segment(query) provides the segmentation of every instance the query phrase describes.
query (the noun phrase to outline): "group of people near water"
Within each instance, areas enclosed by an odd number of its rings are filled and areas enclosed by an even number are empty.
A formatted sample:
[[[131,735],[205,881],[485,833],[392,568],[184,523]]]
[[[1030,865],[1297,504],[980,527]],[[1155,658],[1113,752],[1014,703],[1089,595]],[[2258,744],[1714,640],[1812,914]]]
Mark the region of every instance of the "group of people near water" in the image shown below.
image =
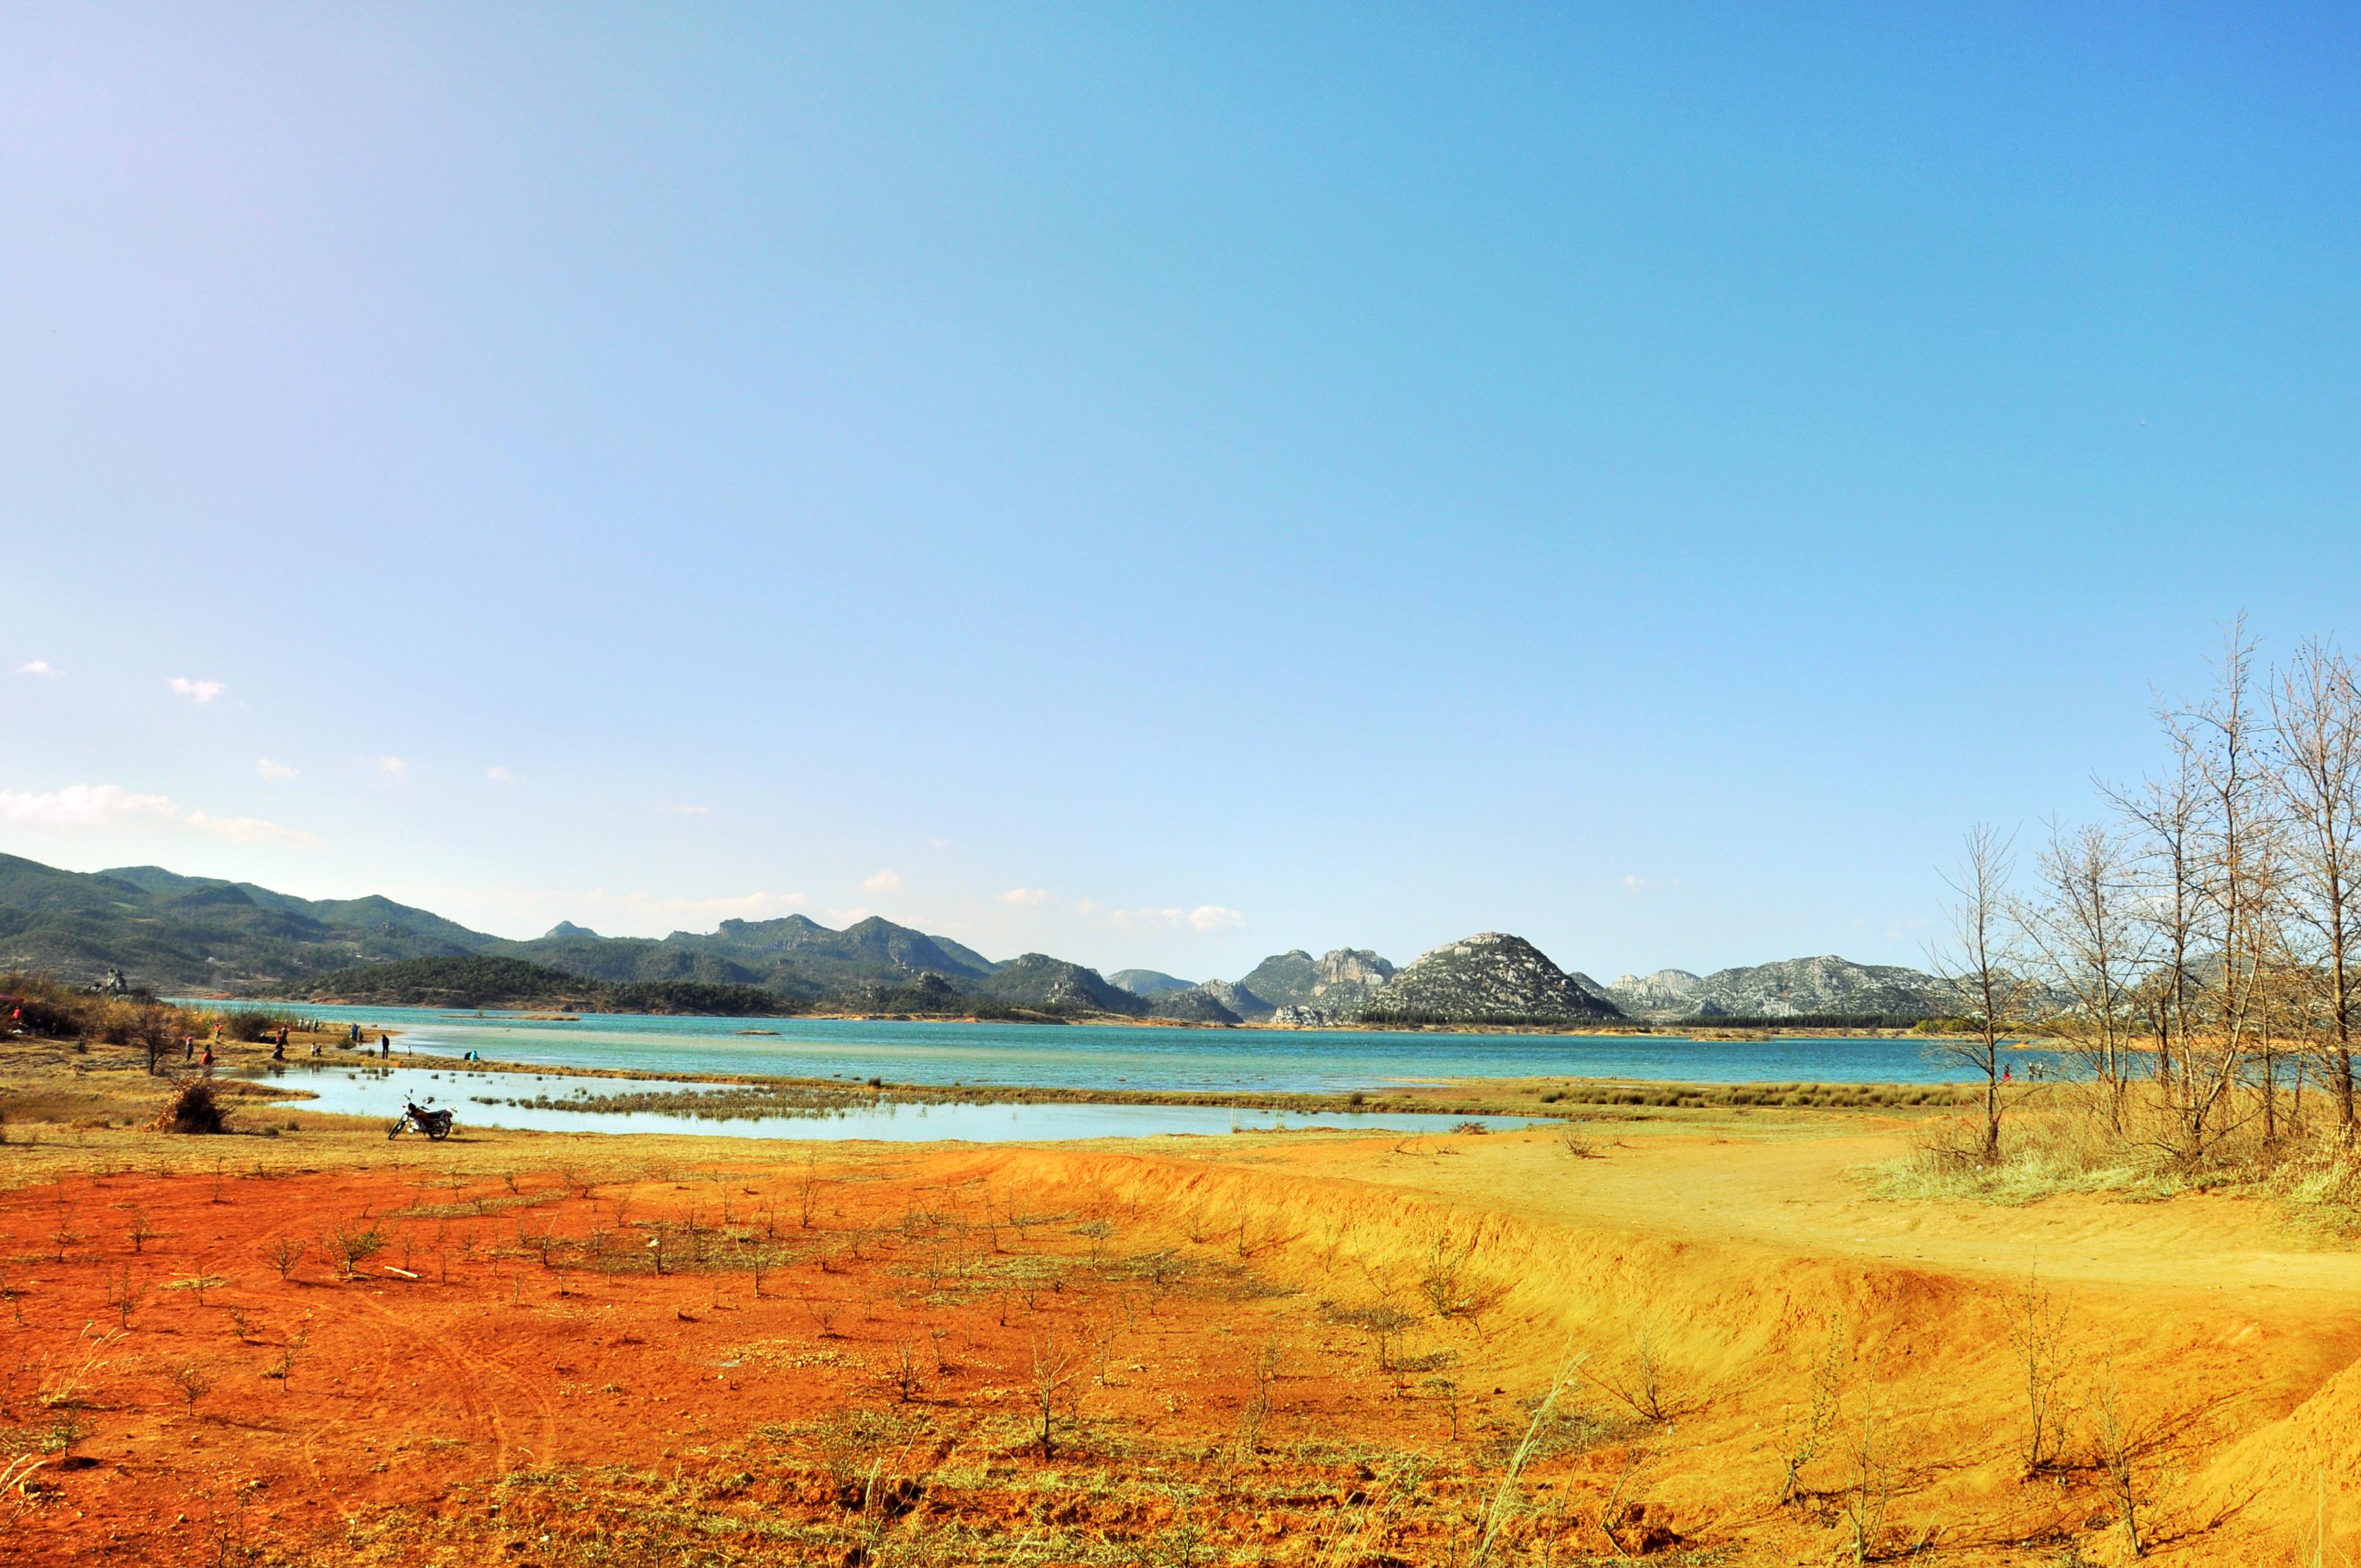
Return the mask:
[[[291,1030],[288,1025],[280,1025],[269,1037],[272,1043],[271,1060],[278,1062],[285,1062]],[[361,1025],[356,1022],[348,1025],[346,1048],[366,1048],[367,1044]],[[203,1063],[209,1076],[214,1058],[213,1044],[222,1037],[222,1025],[215,1023],[212,1038],[204,1047]],[[380,1058],[390,1057],[390,1034],[380,1031],[378,1045]],[[184,1059],[195,1061],[196,1037],[192,1036],[184,1040]],[[310,1055],[315,1058],[323,1055],[322,1044],[315,1039],[311,1045]]]

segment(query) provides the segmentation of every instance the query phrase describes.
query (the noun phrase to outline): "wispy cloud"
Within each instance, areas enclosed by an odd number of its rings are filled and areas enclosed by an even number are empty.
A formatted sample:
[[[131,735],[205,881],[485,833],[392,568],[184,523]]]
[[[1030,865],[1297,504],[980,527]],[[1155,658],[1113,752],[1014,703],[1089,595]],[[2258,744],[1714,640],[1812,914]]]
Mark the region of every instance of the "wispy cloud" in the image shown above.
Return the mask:
[[[862,880],[860,885],[865,890],[875,893],[889,892],[900,889],[903,884],[901,875],[889,869],[884,869]]]
[[[398,779],[406,773],[408,765],[404,759],[397,755],[384,755],[377,759],[377,767],[380,776],[389,779]]]
[[[488,769],[486,776],[491,782],[505,784],[512,784],[521,782],[515,773],[504,766],[496,765]]]
[[[705,806],[686,804],[667,800],[655,803],[654,809],[661,814],[687,817],[703,817],[710,814],[710,808]]]
[[[47,678],[54,678],[59,672],[47,660],[37,658],[16,667],[14,673],[22,675],[31,675]]]
[[[0,790],[0,823],[66,830],[89,830],[127,827],[166,827],[239,843],[313,846],[321,841],[313,835],[256,818],[217,816],[200,809],[184,808],[164,795],[132,792],[112,784],[76,784],[48,792]]]
[[[1642,891],[1652,885],[1648,880],[1636,875],[1628,873],[1620,878],[1621,884],[1629,891]]]
[[[938,850],[946,850],[951,847],[952,841],[946,838],[935,837],[926,840],[927,846],[931,849]]]
[[[291,766],[264,756],[257,761],[257,772],[260,777],[269,780],[282,780],[291,779],[297,776],[299,771]]]
[[[997,895],[1000,902],[1016,906],[1034,906],[1047,902],[1050,895],[1046,889],[1028,887],[1017,887],[1006,891]]]
[[[1244,915],[1235,909],[1210,905],[1186,909],[1176,907],[1152,908],[1103,908],[1086,900],[1078,906],[1080,914],[1111,929],[1126,932],[1189,929],[1203,934],[1239,928],[1246,923]]]
[[[168,679],[168,685],[170,690],[198,705],[207,704],[218,697],[225,689],[225,684],[216,681],[174,676]]]
[[[582,901],[602,930],[610,912],[624,924],[656,918],[701,928],[729,918],[760,920],[788,913],[806,903],[803,893],[776,894],[766,890],[744,894],[702,897],[657,896],[636,891],[615,894],[604,889],[593,889]]]

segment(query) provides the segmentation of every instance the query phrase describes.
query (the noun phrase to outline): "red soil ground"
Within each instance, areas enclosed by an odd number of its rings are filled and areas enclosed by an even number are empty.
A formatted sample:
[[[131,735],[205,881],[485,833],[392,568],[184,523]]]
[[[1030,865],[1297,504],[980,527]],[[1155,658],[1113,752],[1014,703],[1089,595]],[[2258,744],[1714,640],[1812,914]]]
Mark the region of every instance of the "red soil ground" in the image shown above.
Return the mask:
[[[1543,1133],[1417,1143],[1303,1136],[1055,1147],[836,1148],[810,1178],[795,1145],[492,1137],[401,1151],[398,1164],[254,1175],[73,1173],[0,1194],[0,1407],[32,1471],[0,1515],[0,1555],[12,1563],[966,1561],[1033,1530],[1044,1542],[1139,1543],[1137,1561],[1465,1562],[1488,1519],[1507,1457],[1569,1351],[1585,1354],[1521,1479],[1522,1509],[1498,1556],[1555,1563],[1701,1552],[1719,1562],[1828,1561],[1872,1490],[1883,1499],[1878,1550],[1991,1563],[2121,1561],[2125,1486],[2161,1561],[2295,1563],[2324,1521],[2331,1552],[2361,1523],[2361,1257],[2290,1236],[2264,1206],[2193,1198],[2151,1208],[2068,1199],[2024,1211],[1872,1201],[1844,1170],[1894,1146],[1854,1130],[1752,1140],[1639,1135],[1597,1159],[1572,1159]],[[2011,1338],[2034,1270],[2063,1310],[2065,1445],[2055,1466],[2025,1472],[2023,1364]],[[1823,1392],[1834,1407],[1792,1490],[1780,1473]],[[2097,1458],[2105,1406],[2126,1431],[2127,1482]],[[1049,1457],[1038,1452],[1037,1369],[1059,1376]],[[380,1232],[347,1279],[324,1236]],[[270,1253],[282,1237],[309,1245],[283,1280]],[[1054,1543],[1026,1561],[1098,1560]]]

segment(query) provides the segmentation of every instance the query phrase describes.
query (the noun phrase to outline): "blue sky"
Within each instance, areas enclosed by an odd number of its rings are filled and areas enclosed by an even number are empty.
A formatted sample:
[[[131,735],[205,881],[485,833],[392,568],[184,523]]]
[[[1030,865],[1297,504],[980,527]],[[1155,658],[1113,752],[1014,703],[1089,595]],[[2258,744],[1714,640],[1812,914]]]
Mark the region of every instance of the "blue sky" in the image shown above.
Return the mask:
[[[1476,928],[1514,929],[1593,974],[1814,954],[1916,962],[1960,830],[2091,809],[2090,780],[2152,763],[2151,702],[2197,686],[2221,620],[2246,609],[2270,652],[2344,625],[2361,572],[2361,23],[2348,8],[16,8],[0,18],[0,850],[83,869],[142,861],[329,896],[379,890],[510,935],[571,918],[613,933],[708,927],[728,915],[882,913],[982,947],[1233,977],[1273,949],[1372,945],[1398,960]]]

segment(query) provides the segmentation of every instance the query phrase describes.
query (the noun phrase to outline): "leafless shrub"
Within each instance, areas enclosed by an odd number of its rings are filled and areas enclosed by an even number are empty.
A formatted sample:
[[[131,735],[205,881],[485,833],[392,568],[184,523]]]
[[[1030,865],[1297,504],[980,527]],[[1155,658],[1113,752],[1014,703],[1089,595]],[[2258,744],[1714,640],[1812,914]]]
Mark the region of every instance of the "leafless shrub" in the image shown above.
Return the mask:
[[[797,1189],[799,1227],[807,1230],[813,1228],[817,1209],[819,1182],[817,1154],[807,1154],[798,1177]]]
[[[226,1282],[220,1277],[199,1271],[174,1280],[164,1288],[169,1290],[184,1290],[190,1292],[200,1306],[204,1304],[205,1291],[217,1288]]]
[[[1876,1369],[1873,1358],[1868,1368],[1861,1391],[1859,1418],[1849,1430],[1846,1452],[1848,1473],[1839,1505],[1848,1530],[1848,1550],[1855,1564],[1872,1562],[1882,1551],[1886,1533],[1885,1520],[1893,1488],[1891,1443],[1883,1430],[1876,1392]]]
[[[192,1360],[174,1364],[170,1372],[170,1379],[185,1401],[188,1413],[193,1417],[198,1401],[214,1387],[213,1377]]]
[[[1242,1449],[1249,1455],[1258,1452],[1263,1430],[1271,1409],[1272,1396],[1281,1358],[1281,1348],[1278,1341],[1272,1339],[1264,1344],[1251,1368],[1252,1392],[1242,1418],[1240,1437]]]
[[[265,1256],[274,1266],[282,1281],[288,1280],[295,1268],[308,1251],[309,1242],[286,1234],[280,1234],[265,1248]]]
[[[2145,1544],[2141,1526],[2142,1511],[2147,1497],[2138,1468],[2137,1449],[2111,1357],[2105,1361],[2092,1390],[2091,1421],[2095,1457],[2105,1486],[2115,1505],[2128,1555],[2136,1558],[2144,1554]]]
[[[354,1277],[358,1265],[383,1249],[385,1239],[379,1229],[357,1221],[338,1221],[332,1228],[324,1243],[328,1254],[338,1265],[342,1277],[349,1282]]]
[[[2059,1394],[2072,1358],[2066,1334],[2070,1303],[2054,1297],[2031,1272],[2011,1302],[2009,1335],[2018,1359],[2028,1418],[2022,1459],[2028,1476],[2041,1472],[2057,1460],[2066,1420]]]
[[[1664,1357],[1653,1320],[1643,1317],[1634,1324],[1631,1338],[1631,1358],[1620,1375],[1609,1376],[1593,1373],[1584,1367],[1584,1376],[1649,1422],[1662,1422],[1676,1413],[1670,1386],[1673,1375]]]
[[[1473,1251],[1473,1242],[1455,1247],[1449,1229],[1438,1229],[1430,1239],[1426,1262],[1417,1282],[1418,1290],[1437,1317],[1448,1318],[1466,1305],[1462,1280]]]
[[[1073,1345],[1060,1345],[1053,1331],[1049,1334],[1034,1337],[1032,1354],[1032,1408],[1036,1421],[1036,1436],[1044,1464],[1054,1458],[1054,1439],[1059,1397],[1074,1384],[1079,1375],[1078,1354]]]
[[[148,1285],[143,1280],[134,1280],[128,1266],[125,1264],[109,1282],[107,1304],[117,1311],[119,1326],[128,1330],[134,1312],[146,1298]]]
[[[1800,1413],[1792,1406],[1784,1410],[1779,1452],[1782,1464],[1782,1477],[1777,1501],[1785,1506],[1803,1494],[1802,1472],[1817,1459],[1834,1432],[1839,1410],[1843,1376],[1851,1356],[1848,1328],[1841,1317],[1830,1319],[1825,1343],[1812,1367],[1811,1398]]]
[[[1356,1330],[1369,1337],[1378,1368],[1382,1371],[1394,1371],[1400,1337],[1416,1321],[1410,1313],[1386,1303],[1347,1307],[1323,1303],[1323,1310],[1331,1321]]]
[[[261,1375],[266,1378],[279,1381],[282,1394],[291,1382],[292,1372],[308,1344],[308,1330],[299,1329],[291,1332],[283,1344],[278,1360]]]

